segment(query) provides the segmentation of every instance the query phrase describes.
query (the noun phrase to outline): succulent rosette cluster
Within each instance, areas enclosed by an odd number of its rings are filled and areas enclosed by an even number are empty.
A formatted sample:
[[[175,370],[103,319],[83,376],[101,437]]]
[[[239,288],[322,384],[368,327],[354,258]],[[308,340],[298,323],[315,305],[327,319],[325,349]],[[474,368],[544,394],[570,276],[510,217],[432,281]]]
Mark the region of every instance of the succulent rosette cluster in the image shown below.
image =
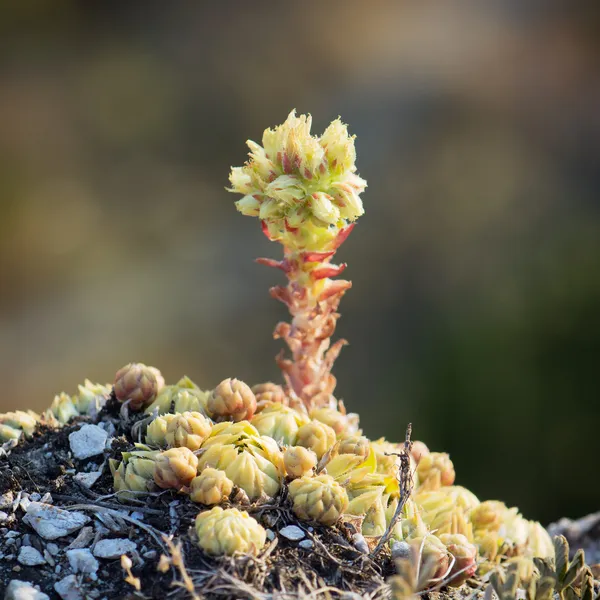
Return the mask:
[[[361,196],[367,184],[356,172],[354,138],[338,118],[319,137],[311,134],[311,117],[291,113],[283,125],[263,132],[262,145],[249,141],[249,162],[230,171],[231,190],[244,196],[235,204],[242,214],[257,217],[267,238],[283,244],[282,260],[258,259],[263,264],[281,269],[288,279],[287,285],[271,288],[271,295],[288,306],[292,320],[277,325],[274,337],[284,339],[292,356],[276,358],[284,376],[282,386],[271,382],[250,386],[236,378],[223,380],[211,389],[202,389],[186,376],[167,386],[159,370],[137,362],[119,369],[111,387],[85,381],[75,396],[59,394],[44,415],[20,411],[0,415],[0,440],[8,441],[32,434],[39,422],[59,427],[78,417],[96,417],[109,401],[121,403],[120,417],[127,422],[135,421],[136,440],[120,459],[109,461],[116,494],[123,503],[145,494],[170,491],[199,506],[194,530],[199,546],[210,555],[258,554],[266,543],[266,529],[249,513],[266,502],[283,507],[301,523],[331,528],[347,520],[372,550],[384,536],[389,548],[398,543],[422,563],[417,588],[426,590],[444,578],[450,585],[459,586],[481,566],[507,559],[552,556],[552,542],[540,524],[525,520],[516,509],[495,501],[481,502],[470,490],[455,484],[456,472],[448,453],[432,452],[422,442],[393,443],[383,439],[371,440],[359,429],[358,415],[350,413],[334,395],[336,381],[330,370],[345,341],[332,342],[340,300],[351,284],[334,278],[346,268],[330,261],[364,211]]]

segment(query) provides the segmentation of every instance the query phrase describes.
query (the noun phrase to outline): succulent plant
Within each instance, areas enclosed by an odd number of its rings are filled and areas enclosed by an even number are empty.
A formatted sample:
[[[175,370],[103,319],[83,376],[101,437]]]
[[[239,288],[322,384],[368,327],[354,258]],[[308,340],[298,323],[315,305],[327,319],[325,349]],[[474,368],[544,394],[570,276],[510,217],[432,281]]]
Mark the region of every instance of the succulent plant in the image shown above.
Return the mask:
[[[192,501],[208,505],[215,505],[220,503],[229,498],[233,488],[233,483],[227,476],[225,472],[209,467],[207,467],[197,476],[191,481],[190,488],[190,498]]]
[[[256,434],[248,434],[243,431],[247,424],[250,428],[254,429],[248,422],[241,422],[233,424],[232,430],[239,429],[240,433],[221,433],[214,436],[210,436],[202,446],[203,452],[199,460],[199,470],[210,467],[224,471],[229,478],[248,495],[249,500],[256,500],[264,496],[269,497],[275,496],[281,487],[281,482],[284,476],[284,470],[282,453],[273,439]]]
[[[309,418],[306,414],[279,403],[273,403],[264,408],[254,416],[251,422],[261,435],[269,436],[285,445],[293,445],[296,443],[299,429],[310,422]]]
[[[235,379],[225,379],[212,391],[207,400],[207,409],[212,417],[217,421],[228,420],[239,421],[251,419],[256,411],[256,398],[250,387],[242,381]]]
[[[119,462],[114,460],[110,460],[110,466],[113,477],[113,483],[115,491],[119,493],[118,498],[126,500],[134,495],[126,493],[128,492],[146,492],[154,490],[156,487],[154,479],[156,465],[155,460],[158,453],[151,451],[135,451],[131,452],[123,453],[123,462]]]
[[[274,335],[285,340],[292,353],[292,360],[279,358],[278,363],[283,371],[290,393],[301,400],[309,410],[318,405],[313,399],[322,393],[332,394],[336,383],[330,369],[345,342],[341,340],[330,346],[330,339],[338,319],[337,306],[351,282],[330,280],[343,271],[346,265],[331,265],[332,257],[351,232],[354,222],[364,212],[360,196],[367,183],[356,174],[354,140],[339,119],[333,122],[320,137],[310,135],[311,117],[292,112],[284,124],[264,132],[261,146],[249,140],[250,159],[245,166],[233,168],[230,175],[231,191],[244,195],[236,204],[241,214],[259,217],[264,234],[271,240],[280,242],[284,248],[284,260],[259,259],[264,264],[281,269],[290,281],[286,287],[279,286],[270,290],[273,296],[287,305],[292,317],[291,324],[279,323]]]
[[[273,404],[286,404],[286,399],[285,392],[282,386],[271,382],[268,382],[254,385],[251,389],[255,396],[257,403],[257,412],[260,412],[264,408]]]
[[[155,373],[152,369],[141,363],[131,363],[121,368],[116,374],[114,385],[114,392],[118,401],[122,403],[128,402],[129,408],[134,411],[140,411],[152,404],[158,392],[158,384]]]
[[[335,408],[327,406],[315,407],[310,412],[311,419],[321,422],[329,426],[333,429],[337,436],[355,434],[358,429],[358,415],[351,414],[349,415],[341,412]]]
[[[420,486],[425,489],[438,489],[443,486],[449,486],[453,484],[455,479],[455,472],[453,464],[448,454],[436,452],[432,452],[421,456],[417,468],[417,473]]]
[[[299,446],[290,446],[283,451],[283,459],[286,473],[290,478],[295,479],[312,474],[317,465],[318,461],[316,454],[312,450]]]
[[[147,428],[145,439],[147,444],[159,446],[166,446],[167,444],[166,436],[169,423],[178,417],[178,414],[167,413],[153,419]]]
[[[348,507],[349,501],[345,489],[330,476],[322,474],[314,477],[305,476],[291,482],[289,486],[289,493],[293,503],[293,511],[300,519],[317,522],[323,525],[331,526],[336,523]]]
[[[182,490],[189,487],[193,479],[196,475],[198,467],[198,459],[194,453],[187,447],[176,447],[164,451],[157,454],[155,461],[154,482],[161,488],[168,489]]]
[[[446,547],[453,559],[453,565],[450,571],[448,585],[451,587],[459,587],[468,579],[475,575],[477,568],[477,547],[473,544],[463,535],[459,534],[440,534],[439,539]]]
[[[336,443],[336,435],[334,430],[327,425],[318,421],[310,421],[298,429],[296,440],[296,444],[313,450],[319,459]]]
[[[356,434],[353,434],[341,439],[338,446],[338,454],[348,454],[357,456],[366,459],[369,455],[371,451],[371,445],[368,439],[364,436]]]
[[[206,402],[209,394],[197,387],[187,376],[183,376],[175,385],[167,385],[162,387],[158,393],[153,403],[146,408],[145,413],[152,414],[156,412],[160,415],[167,413],[199,412],[208,415],[206,408]]]
[[[55,397],[47,412],[54,416],[61,425],[68,423],[71,418],[81,415],[77,409],[77,400],[63,392],[55,396]]]
[[[195,521],[195,529],[200,547],[206,552],[213,555],[256,554],[264,547],[266,540],[266,531],[259,523],[246,512],[233,508],[226,509],[216,506],[209,510],[198,514]]]
[[[165,437],[166,443],[171,447],[186,447],[193,451],[199,449],[204,441],[211,434],[212,425],[210,421],[199,412],[185,412],[177,415],[168,421]]]

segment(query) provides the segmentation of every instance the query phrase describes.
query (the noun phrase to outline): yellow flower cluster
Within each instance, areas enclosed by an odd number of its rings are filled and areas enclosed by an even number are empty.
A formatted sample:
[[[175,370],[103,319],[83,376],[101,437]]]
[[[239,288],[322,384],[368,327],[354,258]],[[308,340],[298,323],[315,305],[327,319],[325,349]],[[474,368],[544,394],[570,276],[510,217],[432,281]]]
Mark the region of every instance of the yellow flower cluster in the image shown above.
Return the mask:
[[[242,199],[236,202],[237,209],[244,215],[257,217],[264,223],[269,237],[296,251],[326,251],[333,245],[338,232],[350,222],[354,221],[364,213],[360,195],[366,187],[366,181],[356,174],[354,137],[348,134],[347,126],[337,119],[330,124],[321,136],[313,136],[310,132],[312,121],[310,114],[297,116],[293,110],[283,124],[264,132],[261,145],[250,140],[246,143],[250,149],[249,160],[244,167],[233,167],[230,174],[231,191],[243,195]]]

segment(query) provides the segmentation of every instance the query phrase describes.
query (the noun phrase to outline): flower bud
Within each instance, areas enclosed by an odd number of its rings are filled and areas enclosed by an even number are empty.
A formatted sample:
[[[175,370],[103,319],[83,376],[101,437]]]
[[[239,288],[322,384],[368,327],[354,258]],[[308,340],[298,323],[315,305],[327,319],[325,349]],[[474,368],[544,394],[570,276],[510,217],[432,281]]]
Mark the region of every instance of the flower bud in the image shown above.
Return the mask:
[[[129,401],[129,408],[133,411],[139,411],[149,406],[154,400],[158,391],[158,385],[155,373],[145,365],[140,363],[131,363],[121,368],[116,374],[114,385],[114,392],[117,399],[122,403]]]
[[[195,526],[199,546],[206,552],[213,555],[233,555],[238,553],[255,554],[264,547],[266,540],[266,531],[259,523],[246,512],[234,508],[226,509],[216,506],[210,510],[202,512],[196,517]]]
[[[349,502],[346,490],[330,476],[322,474],[315,477],[305,476],[291,482],[289,486],[289,493],[293,503],[293,511],[300,519],[317,522],[323,525],[330,526],[335,524],[348,507]]]
[[[255,395],[257,403],[257,412],[258,412],[274,403],[284,404],[286,399],[284,390],[281,386],[267,381],[266,383],[258,384],[252,387],[252,390]]]
[[[56,419],[63,425],[67,423],[72,418],[80,415],[77,409],[75,399],[63,392],[60,395],[56,395],[49,409]]]
[[[364,436],[356,435],[356,434],[342,439],[339,444],[338,449],[338,454],[349,454],[357,456],[365,460],[369,455],[371,449],[369,440]]]
[[[453,464],[448,454],[435,452],[422,456],[417,467],[417,474],[419,478],[420,486],[424,489],[438,489],[443,486],[449,486],[453,484],[455,479],[455,473]]]
[[[294,479],[312,474],[317,465],[318,461],[316,454],[312,450],[299,446],[290,446],[284,450],[283,457],[285,469],[288,476]]]
[[[312,421],[300,427],[297,434],[296,443],[301,446],[313,450],[319,459],[335,444],[336,440],[335,431],[327,425],[318,421]]]
[[[455,560],[449,575],[450,580],[448,584],[451,587],[459,587],[466,581],[474,575],[477,569],[477,550],[476,546],[468,541],[466,537],[460,534],[441,534],[439,538]]]
[[[311,195],[310,202],[311,211],[314,216],[321,221],[330,225],[336,224],[340,218],[340,209],[333,203],[333,199],[329,194],[322,192],[316,192]]]
[[[257,200],[255,196],[251,195],[246,195],[241,199],[235,202],[236,207],[239,212],[246,216],[258,216],[260,211],[261,202]]]
[[[254,416],[251,422],[261,435],[268,436],[285,445],[290,445],[295,444],[299,428],[311,421],[308,416],[282,404],[276,403],[262,409],[263,410]]]
[[[183,414],[177,415],[168,423],[165,438],[167,444],[171,447],[186,447],[193,451],[199,449],[203,442],[211,434],[211,424],[208,419],[198,412],[184,412]]]
[[[169,413],[157,417],[148,425],[145,438],[147,444],[162,446],[166,446],[167,444],[166,436],[169,423],[176,419],[178,415]]]
[[[218,504],[229,498],[233,488],[233,483],[224,472],[219,470],[208,467],[192,480],[190,488],[190,497],[192,501],[208,505]]]
[[[193,478],[197,475],[198,459],[190,449],[185,447],[172,448],[158,454],[156,458],[156,464],[154,476],[155,483],[160,487],[164,489],[170,488],[180,490],[189,486]]]
[[[209,412],[215,419],[220,421],[227,420],[239,421],[251,419],[256,410],[256,399],[253,392],[248,385],[241,381],[236,379],[225,379],[211,393],[207,401],[207,408]]]
[[[158,368],[151,366],[147,367],[155,376],[157,383],[157,391],[160,392],[165,386],[165,380],[161,372]]]

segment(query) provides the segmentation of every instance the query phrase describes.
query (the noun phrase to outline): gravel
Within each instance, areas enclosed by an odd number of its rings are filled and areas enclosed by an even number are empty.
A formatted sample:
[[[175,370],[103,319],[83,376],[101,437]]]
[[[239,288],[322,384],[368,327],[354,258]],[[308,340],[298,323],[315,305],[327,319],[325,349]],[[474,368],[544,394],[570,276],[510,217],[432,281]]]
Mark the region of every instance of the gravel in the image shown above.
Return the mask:
[[[97,425],[88,424],[84,424],[79,430],[74,432],[69,435],[69,441],[71,449],[75,458],[82,460],[103,453],[104,451],[108,434],[105,430]]]
[[[29,525],[42,537],[48,540],[53,540],[71,534],[78,530],[90,520],[84,513],[73,511],[69,511],[57,508],[51,505],[35,502],[31,502],[27,508],[27,513],[22,520]]]

